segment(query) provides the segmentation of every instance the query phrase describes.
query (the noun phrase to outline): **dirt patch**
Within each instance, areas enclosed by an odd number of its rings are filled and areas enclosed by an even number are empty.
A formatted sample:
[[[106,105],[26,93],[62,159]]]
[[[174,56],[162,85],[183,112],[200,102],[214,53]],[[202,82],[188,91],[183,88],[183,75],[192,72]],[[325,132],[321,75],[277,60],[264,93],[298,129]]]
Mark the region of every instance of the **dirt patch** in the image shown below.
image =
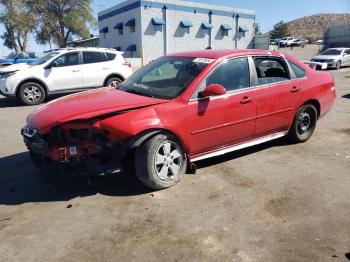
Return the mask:
[[[219,165],[215,167],[215,169],[217,172],[219,174],[223,176],[225,180],[236,187],[245,188],[250,188],[254,186],[255,182],[255,181],[249,178],[242,175],[241,175],[232,168],[227,166],[221,165]]]
[[[269,199],[264,206],[264,210],[265,210],[269,213],[275,217],[279,217],[300,216],[306,215],[304,214],[308,212],[309,207],[309,203],[307,198],[293,192],[285,192],[279,196]]]
[[[350,136],[350,128],[347,128],[343,129],[337,130],[337,132]]]

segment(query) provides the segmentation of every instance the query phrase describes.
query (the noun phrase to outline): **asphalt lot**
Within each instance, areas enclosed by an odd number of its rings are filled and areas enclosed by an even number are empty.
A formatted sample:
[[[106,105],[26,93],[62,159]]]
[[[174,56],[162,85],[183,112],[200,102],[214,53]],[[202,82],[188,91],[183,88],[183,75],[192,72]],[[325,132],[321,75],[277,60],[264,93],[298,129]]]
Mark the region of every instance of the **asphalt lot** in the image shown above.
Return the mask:
[[[56,179],[41,175],[31,163],[19,132],[25,121],[25,117],[36,107],[21,107],[16,103],[0,96],[0,261],[346,261],[350,260],[350,172],[350,67],[331,72],[336,80],[337,99],[332,111],[318,122],[317,128],[312,138],[304,144],[292,145],[279,140],[198,163],[200,167],[196,175],[188,175],[176,186],[160,192],[150,192],[132,178],[123,175],[112,177],[98,178],[88,182],[87,178]],[[314,48],[284,50],[301,59],[308,59],[315,52]]]

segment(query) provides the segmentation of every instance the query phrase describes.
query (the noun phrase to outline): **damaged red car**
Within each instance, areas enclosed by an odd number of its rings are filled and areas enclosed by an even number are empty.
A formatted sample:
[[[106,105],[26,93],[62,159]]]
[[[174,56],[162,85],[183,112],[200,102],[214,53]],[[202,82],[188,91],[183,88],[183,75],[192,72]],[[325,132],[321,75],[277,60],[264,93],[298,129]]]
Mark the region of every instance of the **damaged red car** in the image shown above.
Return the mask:
[[[308,140],[314,132],[317,120],[329,111],[335,99],[335,84],[331,73],[313,70],[305,64],[290,56],[275,52],[260,50],[207,50],[203,51],[182,53],[165,56],[155,60],[138,71],[116,88],[107,88],[75,94],[52,101],[41,107],[27,117],[27,124],[21,131],[33,161],[38,167],[46,172],[59,172],[64,174],[99,175],[119,173],[125,171],[127,166],[133,166],[137,177],[147,186],[154,189],[161,189],[169,187],[179,182],[187,170],[193,171],[195,161],[223,154],[285,136],[296,143]]]

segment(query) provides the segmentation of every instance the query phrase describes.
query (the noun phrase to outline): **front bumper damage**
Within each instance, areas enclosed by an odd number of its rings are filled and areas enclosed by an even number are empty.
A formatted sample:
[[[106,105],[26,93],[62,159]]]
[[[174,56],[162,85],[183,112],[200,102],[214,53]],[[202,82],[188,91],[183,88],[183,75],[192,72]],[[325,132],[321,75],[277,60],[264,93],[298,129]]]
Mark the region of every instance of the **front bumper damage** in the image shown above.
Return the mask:
[[[47,171],[48,166],[58,174],[64,176],[73,176],[94,175],[101,176],[122,173],[124,169],[122,164],[123,155],[121,151],[121,146],[111,145],[105,145],[87,146],[79,143],[75,144],[64,141],[61,137],[62,141],[53,144],[49,136],[42,136],[39,132],[27,126],[21,129],[21,133],[23,137],[26,146],[30,152],[34,164],[38,166],[39,169]],[[61,136],[60,130],[56,129],[55,135]],[[96,154],[91,154],[92,152]]]

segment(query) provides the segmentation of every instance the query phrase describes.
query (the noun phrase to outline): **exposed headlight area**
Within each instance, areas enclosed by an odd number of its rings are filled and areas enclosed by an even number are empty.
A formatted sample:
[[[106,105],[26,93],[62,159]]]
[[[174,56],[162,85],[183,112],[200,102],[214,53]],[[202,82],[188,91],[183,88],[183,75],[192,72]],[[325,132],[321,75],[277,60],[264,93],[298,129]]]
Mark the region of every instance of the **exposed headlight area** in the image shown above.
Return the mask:
[[[0,75],[0,79],[7,79],[7,78],[12,76],[16,74],[18,71],[19,70],[14,70],[16,71],[6,72],[1,72]]]

